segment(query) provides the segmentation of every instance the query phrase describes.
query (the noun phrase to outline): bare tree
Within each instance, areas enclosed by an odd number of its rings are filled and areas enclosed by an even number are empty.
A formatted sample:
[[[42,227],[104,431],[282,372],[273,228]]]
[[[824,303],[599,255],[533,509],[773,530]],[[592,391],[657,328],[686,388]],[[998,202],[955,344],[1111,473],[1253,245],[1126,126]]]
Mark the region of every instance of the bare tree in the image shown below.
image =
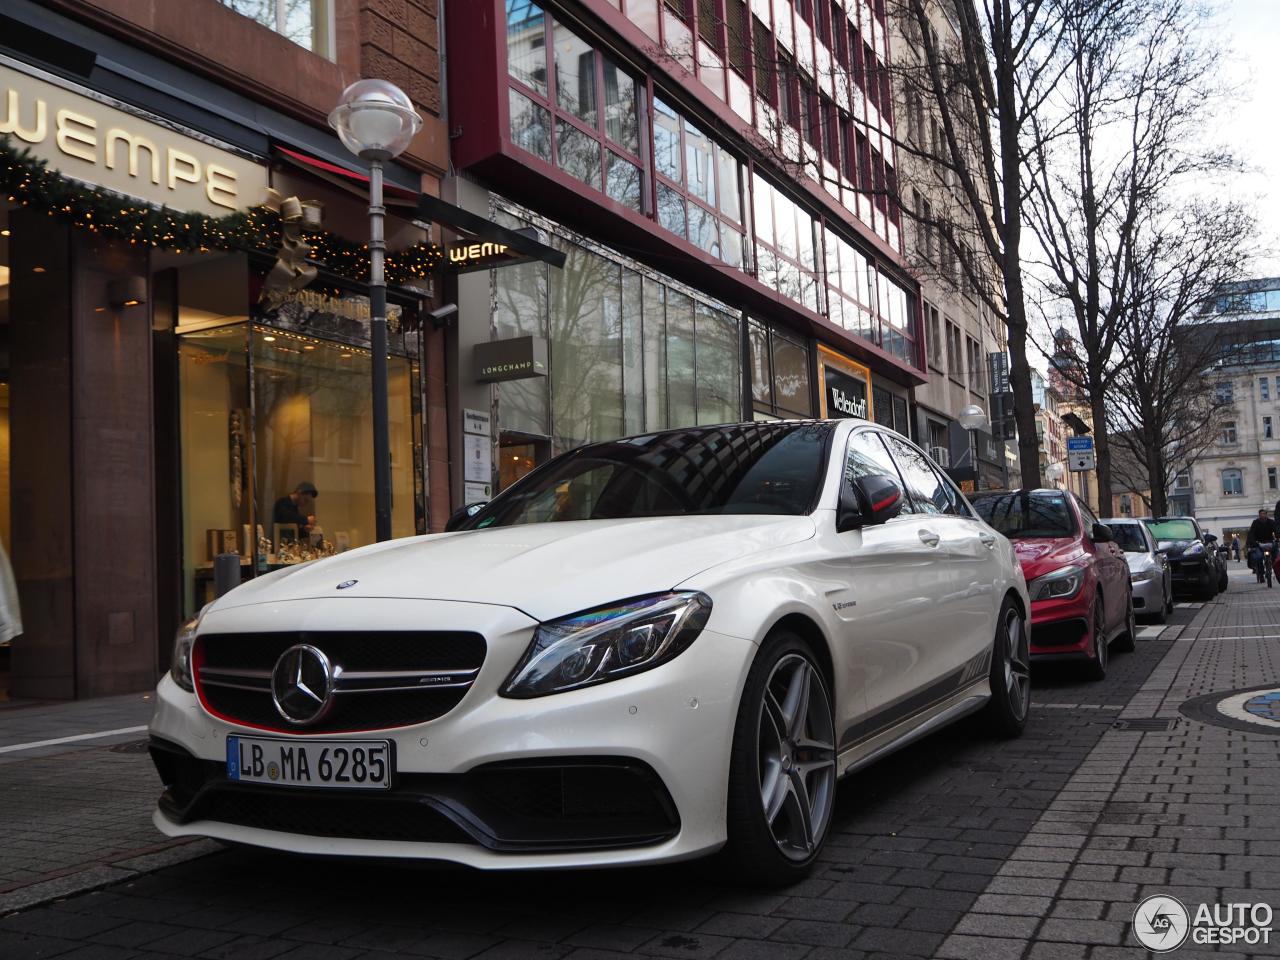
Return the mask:
[[[1099,502],[1111,503],[1112,473],[1108,403],[1110,389],[1119,377],[1135,375],[1133,367],[1156,346],[1138,335],[1150,331],[1160,304],[1150,302],[1149,277],[1134,276],[1154,250],[1163,256],[1168,237],[1153,242],[1149,227],[1171,195],[1190,179],[1229,168],[1231,157],[1203,147],[1207,115],[1223,102],[1212,85],[1217,52],[1206,40],[1206,12],[1196,0],[1058,0],[1066,27],[1061,50],[1071,63],[1056,91],[1029,117],[1036,134],[1029,164],[1027,222],[1042,252],[1029,266],[1042,285],[1047,313],[1074,326],[1079,362],[1060,369],[1090,404],[1094,428]],[[1146,312],[1146,322],[1133,325]]]
[[[1240,279],[1248,263],[1255,223],[1251,215],[1236,204],[1189,203],[1163,219],[1161,227],[1132,249],[1126,268],[1130,293],[1119,316],[1118,350],[1130,359],[1117,367],[1108,395],[1105,423],[1117,448],[1117,476],[1135,490],[1149,489],[1148,504],[1153,516],[1167,512],[1167,491],[1175,474],[1190,467],[1218,437],[1227,403],[1215,391],[1213,367],[1225,346],[1223,325],[1212,320],[1206,306],[1224,284]]]

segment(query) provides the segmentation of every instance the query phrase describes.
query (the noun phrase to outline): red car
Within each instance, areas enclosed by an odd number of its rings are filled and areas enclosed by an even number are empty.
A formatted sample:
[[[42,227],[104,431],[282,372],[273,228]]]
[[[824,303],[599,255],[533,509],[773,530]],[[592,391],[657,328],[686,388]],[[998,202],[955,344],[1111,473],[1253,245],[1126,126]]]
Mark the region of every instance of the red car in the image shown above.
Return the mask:
[[[972,505],[986,522],[1011,540],[1020,561],[1032,603],[1030,649],[1034,661],[1076,660],[1087,662],[1090,676],[1098,680],[1105,676],[1112,641],[1120,652],[1134,650],[1135,620],[1132,607],[1130,573],[1123,551],[1114,542],[1113,535],[1074,494],[1054,489],[986,492],[970,496]]]

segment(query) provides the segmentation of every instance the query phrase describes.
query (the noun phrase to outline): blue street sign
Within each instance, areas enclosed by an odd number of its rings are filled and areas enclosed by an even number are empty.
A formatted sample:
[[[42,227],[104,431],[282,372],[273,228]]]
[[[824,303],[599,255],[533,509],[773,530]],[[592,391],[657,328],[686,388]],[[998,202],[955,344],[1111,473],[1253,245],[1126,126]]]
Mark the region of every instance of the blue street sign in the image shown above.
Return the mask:
[[[1094,450],[1094,442],[1092,437],[1087,436],[1067,437],[1067,448],[1069,453],[1074,453]]]

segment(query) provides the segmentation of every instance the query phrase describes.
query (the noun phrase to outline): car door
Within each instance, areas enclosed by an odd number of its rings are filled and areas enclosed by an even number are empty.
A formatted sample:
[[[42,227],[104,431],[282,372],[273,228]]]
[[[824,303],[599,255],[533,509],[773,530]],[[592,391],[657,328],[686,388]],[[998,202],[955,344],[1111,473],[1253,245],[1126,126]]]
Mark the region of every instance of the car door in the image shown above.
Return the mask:
[[[855,603],[836,612],[844,628],[842,640],[859,652],[866,695],[866,715],[847,732],[846,741],[865,739],[913,715],[953,691],[939,686],[939,666],[933,652],[939,637],[947,637],[954,611],[955,589],[951,565],[943,553],[937,513],[923,512],[912,496],[878,430],[868,427],[854,430],[847,444],[843,484],[866,475],[888,475],[904,489],[903,512],[888,522],[839,533],[838,576],[853,587]]]
[[[926,649],[930,673],[938,676],[976,666],[992,644],[999,605],[995,597],[999,562],[994,550],[997,538],[979,524],[957,493],[953,493],[924,453],[899,435],[886,433],[881,437],[889,447],[909,492],[917,506],[925,503],[929,527],[938,533],[941,558],[947,565],[948,594],[944,604],[948,616],[946,632],[932,639]]]
[[[1129,581],[1128,566],[1121,548],[1113,541],[1101,542],[1093,539],[1093,529],[1098,520],[1088,506],[1076,496],[1072,495],[1082,522],[1084,539],[1092,545],[1105,598],[1105,613],[1109,632],[1126,622],[1129,611]]]

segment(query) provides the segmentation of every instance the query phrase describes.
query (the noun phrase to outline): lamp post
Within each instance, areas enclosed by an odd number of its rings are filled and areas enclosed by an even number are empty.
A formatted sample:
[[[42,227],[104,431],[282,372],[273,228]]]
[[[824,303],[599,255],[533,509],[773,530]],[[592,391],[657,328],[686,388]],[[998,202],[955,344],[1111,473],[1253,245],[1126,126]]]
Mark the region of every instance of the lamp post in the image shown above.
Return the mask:
[[[383,541],[391,539],[391,485],[388,425],[388,378],[384,220],[382,163],[402,153],[423,124],[406,94],[393,84],[380,79],[362,79],[347,87],[338,106],[329,114],[328,121],[346,148],[370,164],[370,226],[369,259],[370,336],[372,360],[372,401],[376,540]]]
[[[974,491],[978,491],[978,475],[976,451],[976,431],[986,426],[988,422],[986,414],[981,407],[975,404],[970,404],[961,410],[958,416],[958,420],[962,427],[968,431],[969,443],[967,452],[971,461],[971,468],[974,474]]]
[[[1063,477],[1064,473],[1063,466],[1059,463],[1055,462],[1047,465],[1045,469],[1045,475],[1048,480],[1056,486],[1057,482]]]

